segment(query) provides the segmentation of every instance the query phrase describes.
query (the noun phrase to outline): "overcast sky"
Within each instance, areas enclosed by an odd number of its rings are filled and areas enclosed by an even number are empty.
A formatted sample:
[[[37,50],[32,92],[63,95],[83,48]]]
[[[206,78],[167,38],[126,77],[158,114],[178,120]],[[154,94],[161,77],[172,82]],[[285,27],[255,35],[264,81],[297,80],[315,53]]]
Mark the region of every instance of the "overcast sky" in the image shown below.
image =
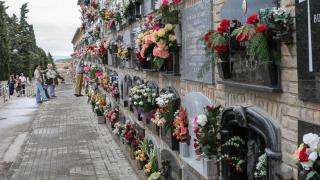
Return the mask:
[[[28,22],[34,25],[34,28],[38,46],[44,49],[45,51],[50,52],[55,56],[66,56],[70,55],[73,51],[71,41],[77,27],[79,27],[81,23],[79,19],[80,15],[77,4],[77,0],[4,0],[6,5],[10,8],[6,11],[10,15],[14,13],[20,16],[20,8],[23,3],[29,2],[28,7],[30,11],[28,17]]]

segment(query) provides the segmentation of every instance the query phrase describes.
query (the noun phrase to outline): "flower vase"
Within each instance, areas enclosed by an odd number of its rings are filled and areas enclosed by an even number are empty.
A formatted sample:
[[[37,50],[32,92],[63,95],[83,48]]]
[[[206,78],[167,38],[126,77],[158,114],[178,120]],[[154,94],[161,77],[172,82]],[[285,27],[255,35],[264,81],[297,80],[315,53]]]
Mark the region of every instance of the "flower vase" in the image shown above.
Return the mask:
[[[105,117],[103,116],[97,116],[98,124],[105,124],[106,122]]]
[[[229,61],[219,61],[221,62],[217,62],[218,67],[218,71],[220,78],[225,79],[231,78],[231,69],[232,69],[231,65]]]
[[[211,178],[218,175],[217,164],[217,158],[218,157],[214,156],[210,159],[207,158],[207,157],[203,159],[203,170],[204,174],[207,178]]]
[[[174,32],[176,37],[176,41],[179,47],[180,45],[181,47],[182,41],[181,25],[180,24],[176,24],[174,30]]]
[[[185,142],[179,142],[180,155],[183,157],[189,157],[189,147],[187,143]]]

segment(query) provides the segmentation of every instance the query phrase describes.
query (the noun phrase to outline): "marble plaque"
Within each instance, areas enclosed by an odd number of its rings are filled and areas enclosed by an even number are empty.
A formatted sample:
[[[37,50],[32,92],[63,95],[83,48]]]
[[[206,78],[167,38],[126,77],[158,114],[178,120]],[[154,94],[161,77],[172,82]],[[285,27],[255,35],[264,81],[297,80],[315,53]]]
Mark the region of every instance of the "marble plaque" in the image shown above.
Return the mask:
[[[157,0],[144,0],[143,3],[143,9],[144,15],[147,15],[151,13],[155,10],[155,1]]]
[[[299,98],[303,100],[312,101],[320,101],[320,43],[319,39],[320,37],[320,0],[306,0],[304,1],[296,0],[296,23],[297,27],[300,27],[296,29],[297,46],[298,80]],[[310,11],[308,11],[308,6],[310,7]]]
[[[192,6],[187,8],[182,11],[182,52],[183,56],[182,60],[184,65],[183,73],[186,80],[202,82],[209,84],[213,84],[214,80],[214,72],[213,63],[207,72],[202,78],[198,78],[198,73],[203,63],[207,61],[208,57],[206,55],[205,49],[205,45],[199,39],[203,34],[212,28],[213,24],[213,15],[212,0],[202,0]]]
[[[182,178],[182,171],[180,166],[178,162],[174,156],[171,152],[165,149],[161,151],[161,161],[166,161],[166,160],[170,162],[170,165],[169,172],[166,174],[164,179],[175,180],[181,180]]]

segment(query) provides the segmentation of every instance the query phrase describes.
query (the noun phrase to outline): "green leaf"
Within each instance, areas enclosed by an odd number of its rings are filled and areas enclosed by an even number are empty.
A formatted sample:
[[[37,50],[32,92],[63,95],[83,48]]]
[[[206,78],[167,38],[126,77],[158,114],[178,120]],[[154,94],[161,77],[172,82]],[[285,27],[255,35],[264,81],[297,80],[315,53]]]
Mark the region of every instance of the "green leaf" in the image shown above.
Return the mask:
[[[314,177],[317,173],[316,171],[312,171],[308,173],[306,179],[307,180],[309,180]]]

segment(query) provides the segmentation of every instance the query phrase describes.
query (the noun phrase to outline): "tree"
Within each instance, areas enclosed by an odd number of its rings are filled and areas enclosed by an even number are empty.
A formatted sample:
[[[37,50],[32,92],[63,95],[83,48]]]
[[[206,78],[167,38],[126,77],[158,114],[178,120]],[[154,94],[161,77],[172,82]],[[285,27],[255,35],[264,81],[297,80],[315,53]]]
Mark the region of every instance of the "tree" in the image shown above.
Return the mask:
[[[10,54],[9,45],[8,34],[7,30],[6,21],[5,16],[6,18],[6,8],[3,1],[0,1],[0,42],[0,80],[7,80],[9,76],[9,70]]]
[[[53,57],[50,52],[49,52],[47,56],[48,58],[49,63],[53,65],[54,68],[56,68],[56,65],[55,65]]]

